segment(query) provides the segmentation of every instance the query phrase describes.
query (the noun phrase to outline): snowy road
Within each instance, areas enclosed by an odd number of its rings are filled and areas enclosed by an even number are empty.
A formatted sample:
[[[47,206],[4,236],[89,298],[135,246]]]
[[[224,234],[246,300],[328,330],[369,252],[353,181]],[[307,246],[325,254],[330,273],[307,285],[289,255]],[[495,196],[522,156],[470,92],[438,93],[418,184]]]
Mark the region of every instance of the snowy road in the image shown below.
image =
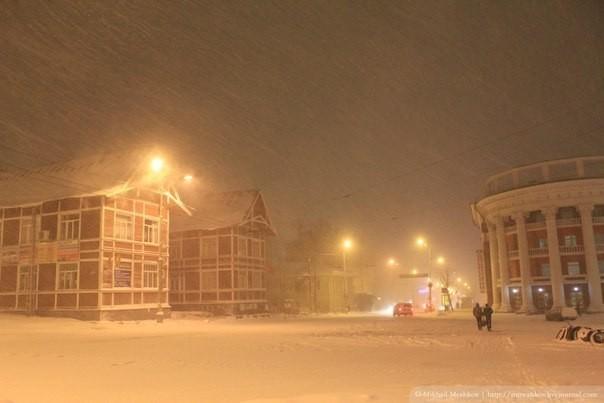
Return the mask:
[[[530,317],[502,314],[495,315],[493,332],[478,332],[469,313],[456,313],[446,317],[424,316],[397,319],[375,316],[341,316],[310,318],[293,318],[223,319],[208,321],[197,318],[172,319],[160,325],[153,322],[83,322],[66,319],[32,318],[0,314],[0,402],[241,402],[406,402],[412,387],[423,385],[597,385],[602,383],[604,349],[592,346],[562,344],[552,339],[561,324],[544,322],[541,316]],[[604,315],[590,315],[576,323],[604,327]]]

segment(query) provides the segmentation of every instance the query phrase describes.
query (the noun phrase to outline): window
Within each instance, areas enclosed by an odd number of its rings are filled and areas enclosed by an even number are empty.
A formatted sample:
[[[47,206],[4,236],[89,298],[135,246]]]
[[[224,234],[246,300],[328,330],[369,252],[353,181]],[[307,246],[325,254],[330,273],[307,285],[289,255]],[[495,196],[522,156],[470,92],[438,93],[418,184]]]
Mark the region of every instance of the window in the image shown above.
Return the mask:
[[[251,288],[262,288],[263,286],[263,273],[261,272],[252,272],[252,283],[250,287]]]
[[[114,270],[114,287],[131,287],[132,267],[132,262],[127,260],[120,260],[117,264]]]
[[[238,256],[246,256],[247,254],[247,243],[245,239],[243,238],[238,238],[238,250],[237,252]]]
[[[133,240],[133,220],[132,216],[121,214],[116,214],[115,221],[115,232],[114,237],[118,239],[129,240]]]
[[[237,274],[236,278],[237,282],[237,288],[243,289],[248,288],[248,279],[247,272],[243,271],[238,271]]]
[[[179,241],[172,241],[174,242],[170,242],[169,250],[170,258],[173,259],[180,259],[181,257],[181,242]]]
[[[173,291],[184,291],[185,289],[185,273],[179,272],[177,273],[172,273],[170,277],[170,290]]]
[[[229,271],[220,271],[219,274],[219,288],[224,289],[230,289],[232,286],[231,272]]]
[[[604,260],[598,260],[598,265],[600,274],[604,274]]]
[[[202,257],[205,258],[215,258],[217,255],[217,242],[216,238],[203,238],[202,243]]]
[[[261,245],[260,241],[253,240],[251,244],[251,256],[254,257],[260,257],[261,255]]]
[[[65,214],[61,216],[60,233],[60,240],[75,240],[79,238],[79,230],[80,218],[79,214]]]
[[[568,275],[574,276],[579,275],[580,275],[580,266],[579,262],[575,261],[570,261],[572,262],[568,262],[567,267]]]
[[[22,218],[21,222],[20,241],[21,244],[31,244],[33,240],[33,222],[32,218],[27,217],[29,218]]]
[[[593,235],[595,235],[595,243],[598,244],[604,244],[604,233],[601,233],[597,232]]]
[[[159,243],[159,221],[154,220],[150,219],[145,219],[144,224],[143,241],[149,243],[155,243],[155,244]]]
[[[155,262],[144,262],[143,267],[143,288],[158,288],[158,264]]]
[[[68,264],[60,264],[59,269],[57,289],[78,289],[78,263],[70,263]]]
[[[573,247],[577,246],[577,239],[576,235],[565,235],[564,238],[564,246],[569,247]]]
[[[203,290],[213,290],[217,288],[217,272],[213,271],[209,271],[211,272],[202,272],[202,283],[201,285]]]
[[[223,237],[219,237],[219,255],[230,255],[231,251],[231,237],[227,237],[225,236]]]
[[[31,271],[32,267],[28,265],[26,266],[20,266],[18,273],[18,291],[28,291],[30,288],[30,284],[32,285],[31,289],[36,289],[36,273]],[[31,284],[30,282],[31,279]]]
[[[550,267],[549,263],[542,263],[540,267],[540,276],[545,277],[549,277],[550,275]]]

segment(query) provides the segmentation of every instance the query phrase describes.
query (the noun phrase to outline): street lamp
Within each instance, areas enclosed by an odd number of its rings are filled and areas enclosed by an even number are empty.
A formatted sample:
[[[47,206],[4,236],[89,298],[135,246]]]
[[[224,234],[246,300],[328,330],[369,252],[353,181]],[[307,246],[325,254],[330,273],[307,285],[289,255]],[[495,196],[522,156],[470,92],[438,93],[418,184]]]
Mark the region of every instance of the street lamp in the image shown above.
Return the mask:
[[[156,315],[156,320],[159,324],[163,322],[164,314],[162,303],[162,299],[164,278],[164,258],[163,254],[164,244],[164,235],[167,237],[169,233],[169,228],[163,228],[164,219],[163,218],[164,211],[163,210],[164,197],[166,184],[164,183],[166,178],[166,165],[164,159],[158,156],[151,159],[150,168],[151,172],[158,184],[158,192],[160,196],[158,213],[159,217],[158,230],[159,251],[157,281],[158,305]],[[184,182],[189,183],[193,181],[193,176],[188,174],[183,177]]]
[[[164,168],[164,160],[160,157],[155,157],[151,160],[150,167],[151,165],[151,170],[156,173],[160,173]]]
[[[429,312],[433,310],[432,297],[432,291],[431,270],[432,262],[431,249],[426,240],[426,239],[420,236],[416,239],[415,243],[418,248],[422,249],[426,249],[428,254],[428,278],[429,276],[428,285],[428,302],[426,308]]]
[[[398,266],[398,264],[396,260],[397,259],[391,258],[389,258],[387,262],[387,264],[389,267],[393,267]]]
[[[353,241],[349,238],[345,238],[342,242],[342,253],[343,263],[344,281],[345,289],[344,287],[345,295],[345,299],[347,311],[348,311],[349,301],[349,287],[347,273],[347,251],[351,250],[353,246]]]

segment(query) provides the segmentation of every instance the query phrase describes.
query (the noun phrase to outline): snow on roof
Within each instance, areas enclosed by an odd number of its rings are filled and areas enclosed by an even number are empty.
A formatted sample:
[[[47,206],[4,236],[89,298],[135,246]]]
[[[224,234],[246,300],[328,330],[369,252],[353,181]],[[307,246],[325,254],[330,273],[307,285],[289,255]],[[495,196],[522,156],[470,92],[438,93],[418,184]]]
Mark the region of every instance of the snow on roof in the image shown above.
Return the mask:
[[[187,197],[184,201],[192,210],[192,216],[188,216],[178,211],[174,211],[171,217],[171,230],[176,231],[199,230],[211,230],[230,227],[240,225],[246,222],[254,220],[253,211],[257,203],[261,203],[264,213],[264,218],[269,231],[274,233],[267,215],[262,197],[258,190],[243,190],[241,191],[220,192],[212,193],[200,193],[193,197]]]
[[[145,152],[140,152],[135,155],[131,153],[100,153],[93,156],[73,160],[63,163],[50,165],[20,173],[0,173],[0,205],[5,207],[24,205],[78,196],[117,193],[128,189],[136,178],[142,178],[143,169],[148,169],[144,162],[150,155]]]

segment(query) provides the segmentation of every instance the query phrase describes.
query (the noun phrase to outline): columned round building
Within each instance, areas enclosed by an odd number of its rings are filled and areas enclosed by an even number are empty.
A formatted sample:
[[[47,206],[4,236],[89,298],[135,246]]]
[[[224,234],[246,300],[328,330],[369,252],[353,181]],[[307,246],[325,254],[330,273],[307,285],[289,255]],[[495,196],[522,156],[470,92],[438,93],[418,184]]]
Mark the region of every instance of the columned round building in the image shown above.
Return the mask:
[[[501,311],[531,312],[546,311],[553,307],[571,306],[595,312],[604,312],[603,294],[604,258],[604,157],[585,157],[544,162],[513,169],[488,178],[485,197],[471,205],[474,222],[481,228],[482,254],[486,290],[489,302]]]

